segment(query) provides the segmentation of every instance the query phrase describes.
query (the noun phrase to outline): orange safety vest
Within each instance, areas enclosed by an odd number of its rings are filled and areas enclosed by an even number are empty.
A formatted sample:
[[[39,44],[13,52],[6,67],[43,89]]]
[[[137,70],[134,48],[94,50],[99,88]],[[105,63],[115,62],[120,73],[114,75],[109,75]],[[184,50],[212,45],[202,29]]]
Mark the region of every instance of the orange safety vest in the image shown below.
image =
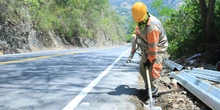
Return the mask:
[[[138,27],[141,32],[140,33],[141,38],[143,39],[141,43],[141,45],[145,51],[148,55],[148,59],[150,60],[151,64],[152,62],[156,57],[157,53],[161,53],[167,51],[168,46],[168,42],[167,38],[166,33],[160,21],[155,17],[151,15],[148,19],[148,21],[146,25],[145,29],[140,29],[142,28]]]
[[[145,28],[143,30],[139,25],[138,28],[140,32],[141,41],[143,41],[140,44],[142,48],[142,49],[144,56],[147,55],[147,60],[148,58],[150,62],[153,63],[152,73],[150,74],[155,78],[156,78],[160,77],[160,73],[162,69],[162,64],[160,64],[154,63],[152,62],[158,57],[156,57],[158,53],[165,53],[167,51],[168,45],[168,41],[165,30],[162,25],[160,21],[155,17],[151,15],[150,16],[146,24]]]

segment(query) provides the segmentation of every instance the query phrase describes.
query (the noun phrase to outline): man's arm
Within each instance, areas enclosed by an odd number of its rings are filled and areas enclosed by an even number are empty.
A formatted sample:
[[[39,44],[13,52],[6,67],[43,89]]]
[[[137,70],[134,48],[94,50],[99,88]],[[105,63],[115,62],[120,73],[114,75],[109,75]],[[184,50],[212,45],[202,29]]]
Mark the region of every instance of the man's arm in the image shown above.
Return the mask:
[[[132,38],[131,44],[132,42],[131,52],[128,58],[127,63],[130,62],[131,62],[131,60],[133,57],[136,51],[136,43],[137,45],[136,40],[136,35],[134,34],[133,33]]]
[[[151,64],[156,58],[158,47],[159,37],[160,33],[159,30],[153,30],[151,31],[147,34],[148,44],[149,51],[148,58]]]

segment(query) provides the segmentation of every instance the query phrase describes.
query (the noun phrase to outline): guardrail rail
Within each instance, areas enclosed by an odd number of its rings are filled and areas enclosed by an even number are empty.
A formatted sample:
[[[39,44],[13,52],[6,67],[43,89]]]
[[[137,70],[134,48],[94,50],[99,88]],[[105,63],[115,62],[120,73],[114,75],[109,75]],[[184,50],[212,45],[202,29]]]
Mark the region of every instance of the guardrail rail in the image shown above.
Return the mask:
[[[202,101],[211,108],[215,110],[219,110],[220,104],[220,89],[217,88],[209,84],[204,82],[205,81],[200,80],[188,73],[184,71],[181,71],[180,74],[176,74],[175,72],[171,72],[170,74],[173,78],[177,79],[178,83],[179,83],[183,86],[188,90]]]
[[[173,70],[171,71],[179,71],[185,68],[185,67],[181,65],[170,60],[167,60],[166,59],[165,64]]]
[[[220,72],[216,71],[202,69],[194,68],[192,70],[186,71],[188,73],[196,77],[209,80],[217,82],[220,82]]]

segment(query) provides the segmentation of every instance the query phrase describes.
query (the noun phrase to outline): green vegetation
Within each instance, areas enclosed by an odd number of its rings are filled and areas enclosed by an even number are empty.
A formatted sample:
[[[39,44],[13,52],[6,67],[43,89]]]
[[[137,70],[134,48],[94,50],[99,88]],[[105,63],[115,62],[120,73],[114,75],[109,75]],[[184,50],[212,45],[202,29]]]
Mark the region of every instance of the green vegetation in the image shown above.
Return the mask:
[[[169,17],[175,10],[165,5],[163,5],[163,0],[154,0],[152,3],[152,9],[153,7],[156,11],[156,13],[155,14],[162,17]]]
[[[195,2],[190,2],[192,3],[185,3],[182,7],[181,6],[177,12],[173,13],[169,20],[168,20],[164,23],[170,43],[169,49],[169,53],[170,53],[172,57],[179,57],[183,55],[191,55],[202,51],[201,40],[201,18],[198,11],[199,11],[199,4]]]
[[[184,55],[187,56],[192,55],[197,53],[201,53],[205,54],[205,57],[208,63],[216,63],[216,61],[220,60],[219,57],[219,53],[217,53],[220,48],[220,18],[220,8],[219,10],[220,2],[216,0],[214,11],[214,25],[211,27],[209,27],[210,31],[208,35],[206,37],[203,33],[203,27],[208,27],[204,25],[202,21],[201,12],[202,12],[200,7],[201,3],[195,0],[186,0],[184,5],[179,8],[179,10],[172,14],[168,20],[164,23],[165,29],[166,27],[167,34],[169,41],[169,50],[168,50],[172,57],[176,57],[176,58]]]
[[[132,39],[132,35],[136,26],[136,23],[132,21],[131,22],[128,29],[127,38],[127,42],[130,42]]]
[[[124,22],[122,17],[112,11],[108,0],[50,0],[8,0],[1,0],[0,3],[0,22],[5,21],[9,21],[15,24],[19,21],[28,21],[32,23],[35,30],[42,32],[50,31],[54,31],[58,35],[65,38],[70,42],[75,37],[80,37],[92,39],[97,40],[97,35],[100,31],[110,38],[111,41],[126,41],[125,31],[123,27]],[[104,35],[100,37],[105,37]]]

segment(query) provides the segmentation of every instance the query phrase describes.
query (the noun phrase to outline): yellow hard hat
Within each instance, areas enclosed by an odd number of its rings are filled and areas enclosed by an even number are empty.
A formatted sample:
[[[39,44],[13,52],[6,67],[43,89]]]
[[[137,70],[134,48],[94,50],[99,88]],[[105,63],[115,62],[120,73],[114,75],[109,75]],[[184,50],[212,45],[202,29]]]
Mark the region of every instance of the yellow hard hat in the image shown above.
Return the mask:
[[[132,15],[135,22],[138,22],[143,21],[146,15],[148,10],[147,9],[147,8],[145,4],[141,2],[135,2],[137,3],[133,4],[132,9]]]

